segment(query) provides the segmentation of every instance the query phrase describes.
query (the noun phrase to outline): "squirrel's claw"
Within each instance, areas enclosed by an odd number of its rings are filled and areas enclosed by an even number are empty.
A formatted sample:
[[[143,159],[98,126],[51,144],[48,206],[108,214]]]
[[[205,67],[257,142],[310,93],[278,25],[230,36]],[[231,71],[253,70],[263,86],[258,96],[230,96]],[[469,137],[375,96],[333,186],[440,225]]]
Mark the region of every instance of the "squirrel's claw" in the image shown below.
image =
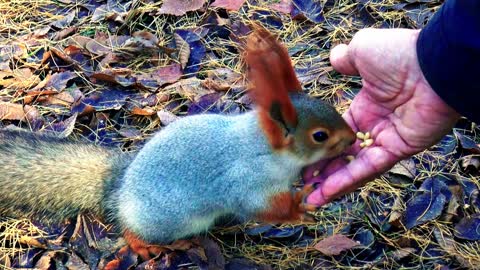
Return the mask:
[[[274,223],[282,223],[289,222],[293,223],[304,222],[316,222],[312,215],[308,214],[307,212],[317,210],[316,206],[308,204],[304,202],[308,195],[315,190],[315,186],[311,184],[306,186],[301,190],[293,193],[289,192],[285,192],[274,195],[271,199],[270,205],[264,210],[257,214],[258,219],[265,222]]]

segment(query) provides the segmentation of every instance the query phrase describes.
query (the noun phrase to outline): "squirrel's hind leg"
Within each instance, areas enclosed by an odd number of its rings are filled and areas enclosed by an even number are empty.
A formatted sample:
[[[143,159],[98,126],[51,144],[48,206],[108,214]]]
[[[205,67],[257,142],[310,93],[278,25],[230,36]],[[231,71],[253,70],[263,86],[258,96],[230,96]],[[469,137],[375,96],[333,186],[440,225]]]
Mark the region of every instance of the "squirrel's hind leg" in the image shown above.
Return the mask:
[[[119,270],[122,259],[123,254],[128,254],[128,249],[130,249],[133,253],[137,254],[145,261],[149,260],[161,254],[169,251],[168,247],[163,247],[159,245],[153,245],[149,244],[142,240],[130,231],[126,230],[124,233],[124,238],[127,243],[127,246],[121,248],[118,253],[119,257],[111,261],[107,264],[103,270]]]
[[[272,223],[282,223],[291,222],[295,223],[300,222],[314,222],[314,217],[307,213],[309,211],[316,211],[317,207],[313,205],[307,204],[305,202],[306,197],[315,190],[314,184],[305,185],[302,190],[293,193],[289,192],[284,192],[276,194],[270,198],[270,205],[264,210],[257,214],[257,217],[260,221]]]

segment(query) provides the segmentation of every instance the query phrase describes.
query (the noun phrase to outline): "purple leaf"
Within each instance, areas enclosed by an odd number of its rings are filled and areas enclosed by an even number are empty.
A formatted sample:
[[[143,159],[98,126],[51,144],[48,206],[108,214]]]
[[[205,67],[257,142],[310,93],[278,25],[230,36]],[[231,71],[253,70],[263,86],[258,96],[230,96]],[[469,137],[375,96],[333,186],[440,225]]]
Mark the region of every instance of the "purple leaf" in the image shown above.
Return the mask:
[[[246,234],[249,235],[253,236],[260,235],[264,233],[265,233],[273,228],[273,226],[269,224],[265,224],[267,225],[262,225],[251,228],[245,231]]]
[[[456,237],[473,241],[480,240],[480,214],[478,214],[468,217],[464,217],[455,227],[454,233]]]
[[[184,69],[184,72],[187,76],[196,73],[201,67],[201,63],[206,54],[206,50],[202,42],[200,41],[201,37],[196,33],[192,31],[188,30],[179,29],[174,32],[181,37],[190,47],[190,54],[189,59]]]
[[[292,17],[296,18],[299,14],[304,16],[311,21],[315,23],[319,23],[324,21],[324,18],[322,12],[323,8],[320,2],[321,1],[309,0],[293,0],[293,4]]]
[[[411,200],[407,204],[405,216],[405,220],[407,229],[410,229],[420,224],[422,224],[430,220],[437,218],[442,213],[444,206],[446,202],[446,196],[440,193],[425,192],[425,193],[416,196]]]
[[[462,148],[467,151],[473,153],[480,154],[480,148],[474,140],[467,136],[463,134],[462,134],[455,130],[454,133],[458,140]]]
[[[264,234],[264,237],[269,238],[287,238],[295,236],[297,236],[303,233],[303,226],[297,226],[293,227],[277,228],[270,230]]]

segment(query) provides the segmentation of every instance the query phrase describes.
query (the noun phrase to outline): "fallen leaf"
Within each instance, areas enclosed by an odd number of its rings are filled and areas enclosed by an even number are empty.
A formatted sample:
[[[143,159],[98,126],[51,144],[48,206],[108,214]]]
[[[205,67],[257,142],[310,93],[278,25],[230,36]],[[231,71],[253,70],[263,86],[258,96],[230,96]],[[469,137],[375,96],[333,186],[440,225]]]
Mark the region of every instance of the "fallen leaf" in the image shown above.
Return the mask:
[[[14,69],[11,73],[2,73],[0,77],[0,86],[4,86],[6,88],[30,88],[36,85],[41,81],[39,77],[33,73],[31,69],[27,68]]]
[[[262,224],[249,229],[244,232],[248,235],[250,235],[255,236],[260,235],[267,232],[273,228],[274,227],[270,224]]]
[[[217,68],[219,69],[211,70],[207,71],[207,77],[204,81],[203,85],[208,88],[217,91],[226,91],[232,88],[245,87],[242,83],[243,76],[241,74],[237,73],[232,70],[228,68]]]
[[[206,54],[206,49],[201,40],[201,36],[195,31],[180,29],[175,31],[175,35],[179,37],[187,43],[190,51],[188,61],[184,68],[184,73],[191,76],[197,72],[201,67],[202,61]],[[176,45],[184,47],[187,46],[183,43],[179,44]]]
[[[460,158],[462,168],[465,170],[470,170],[468,169],[474,170],[478,170],[480,167],[480,155],[468,155]]]
[[[159,67],[153,70],[148,73],[144,73],[146,72],[132,74],[132,78],[135,83],[134,87],[135,86],[153,91],[155,91],[162,86],[166,84],[175,82],[179,80],[183,74],[181,70],[181,66],[178,64],[169,65],[169,66]]]
[[[217,0],[210,6],[216,7],[223,8],[227,10],[233,11],[237,11],[242,7],[246,0]]]
[[[139,130],[135,128],[131,127],[122,127],[119,131],[118,129],[118,133],[124,137],[127,138],[131,139],[140,138],[142,137],[142,132]]]
[[[67,107],[71,106],[74,102],[75,101],[73,97],[70,93],[63,91],[65,92],[63,92],[56,94],[47,96],[47,98],[41,103],[48,105],[59,105]]]
[[[49,251],[45,253],[44,253],[40,259],[36,262],[35,267],[37,269],[51,269],[54,264],[55,266],[54,258],[56,255],[58,251]]]
[[[295,236],[297,236],[303,233],[303,226],[292,226],[294,227],[274,228],[273,228],[264,233],[263,236],[267,238],[278,239],[283,238],[287,238]]]
[[[0,46],[0,61],[13,59],[17,59],[26,58],[28,55],[28,53],[26,45],[22,43],[13,43],[15,44],[8,45],[4,45]]]
[[[114,1],[107,1],[107,4],[102,5],[97,7],[93,13],[91,18],[92,22],[98,22],[105,19],[118,22],[120,23],[124,23],[124,19],[127,15],[132,3],[131,1],[124,2]]]
[[[345,236],[340,234],[336,234],[328,237],[322,240],[315,245],[314,248],[319,251],[325,255],[330,256],[338,255],[342,252],[351,249],[355,247],[361,246],[361,244],[356,242]]]
[[[77,255],[74,252],[68,254],[68,259],[66,263],[65,262],[65,267],[69,270],[85,270],[90,269],[88,265],[84,263],[82,259]]]
[[[13,103],[1,102],[0,105],[0,119],[3,120],[21,120],[25,118],[25,114],[23,106],[20,104]]]
[[[325,20],[324,19],[322,12],[323,11],[323,7],[320,1],[316,0],[293,0],[293,5],[294,7],[292,11],[292,16],[295,18],[300,16],[298,15],[302,15],[311,21],[315,23],[320,23]]]
[[[270,3],[270,8],[279,12],[285,13],[286,14],[290,14],[293,8],[293,5],[292,0],[281,0],[275,3],[271,4]]]
[[[217,270],[215,269],[221,270],[225,269],[225,259],[222,253],[220,248],[216,242],[208,238],[204,237],[200,238],[200,244],[203,248],[205,252],[205,254],[207,258],[208,269]]]
[[[188,62],[190,55],[190,48],[187,42],[178,34],[174,33],[174,38],[176,46],[179,51],[179,61],[183,69],[185,68]]]
[[[457,139],[460,143],[461,148],[468,151],[469,152],[477,154],[480,154],[480,148],[477,144],[473,139],[466,135],[462,134],[456,130],[453,131],[455,132],[453,132]]]
[[[413,254],[416,254],[416,249],[414,248],[403,248],[393,251],[390,256],[395,260],[397,261],[407,257]]]
[[[61,19],[54,22],[51,25],[56,27],[62,29],[70,25],[71,23],[74,19],[76,14],[75,10],[74,10],[70,12]]]
[[[202,80],[195,77],[191,77],[193,78],[184,79],[177,82],[173,84],[166,86],[163,90],[165,93],[170,91],[178,94],[189,99],[193,99],[214,92],[202,86]]]
[[[45,84],[45,89],[49,90],[53,89],[59,92],[60,92],[66,88],[68,82],[72,79],[77,77],[77,75],[73,72],[69,71],[65,71],[65,72],[56,73],[51,76],[49,81]]]
[[[414,160],[412,159],[407,159],[399,162],[389,171],[391,173],[400,175],[413,179],[416,177],[417,172]]]
[[[73,132],[77,118],[78,114],[76,113],[70,117],[63,121],[62,123],[64,127],[63,130],[59,130],[60,132],[57,136],[60,138],[67,138]]]
[[[27,235],[22,235],[19,240],[19,241],[21,244],[25,244],[29,246],[29,247],[33,247],[45,249],[47,248],[45,244],[42,243],[35,238]]]
[[[131,112],[133,115],[150,116],[155,114],[156,113],[154,109],[150,108],[144,108],[134,107],[131,111]]]
[[[407,229],[410,229],[417,225],[422,224],[430,220],[437,218],[442,213],[444,206],[446,202],[446,196],[440,193],[425,192],[425,193],[416,196],[411,200],[407,203],[405,217],[405,225]]]
[[[186,1],[182,0],[164,0],[163,4],[159,10],[158,9],[157,15],[162,14],[167,14],[171,15],[180,16],[184,15],[188,12],[190,11],[194,11],[199,9],[202,8],[206,1],[207,0],[190,0]]]
[[[78,28],[75,26],[71,26],[73,27],[69,27],[55,33],[51,38],[52,40],[57,41],[61,40],[73,34],[77,31]]]
[[[474,241],[480,240],[480,214],[476,214],[474,215],[465,217],[458,222],[455,226],[455,230],[454,232],[455,236],[464,239]]]
[[[179,117],[172,113],[166,110],[159,110],[161,111],[157,111],[157,115],[159,118],[161,123],[165,126],[166,126],[175,121],[179,119]]]
[[[124,87],[134,86],[132,85],[136,84],[136,78],[130,76],[132,72],[130,69],[126,69],[122,68],[123,69],[111,69],[105,70],[98,72],[93,73],[90,78],[92,79],[118,84]]]

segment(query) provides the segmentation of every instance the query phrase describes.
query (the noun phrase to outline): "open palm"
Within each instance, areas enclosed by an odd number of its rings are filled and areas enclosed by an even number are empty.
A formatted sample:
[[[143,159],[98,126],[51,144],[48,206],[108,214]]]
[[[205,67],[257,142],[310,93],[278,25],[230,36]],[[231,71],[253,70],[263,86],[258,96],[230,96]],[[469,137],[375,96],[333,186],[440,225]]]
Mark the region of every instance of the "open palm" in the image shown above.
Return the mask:
[[[332,50],[330,58],[333,67],[340,72],[349,75],[361,75],[363,87],[353,101],[349,109],[343,116],[355,131],[370,132],[374,140],[374,144],[366,148],[361,148],[358,141],[350,151],[356,158],[348,163],[341,157],[326,164],[320,163],[305,169],[304,178],[307,183],[319,182],[318,188],[308,197],[308,203],[322,205],[343,194],[352,191],[390,168],[397,162],[421,151],[433,145],[449,132],[460,116],[451,108],[433,91],[424,77],[418,63],[416,52],[416,42],[419,31],[404,29],[363,29],[356,34],[349,45],[339,45]],[[323,172],[319,175],[314,177],[312,172],[319,169]]]

